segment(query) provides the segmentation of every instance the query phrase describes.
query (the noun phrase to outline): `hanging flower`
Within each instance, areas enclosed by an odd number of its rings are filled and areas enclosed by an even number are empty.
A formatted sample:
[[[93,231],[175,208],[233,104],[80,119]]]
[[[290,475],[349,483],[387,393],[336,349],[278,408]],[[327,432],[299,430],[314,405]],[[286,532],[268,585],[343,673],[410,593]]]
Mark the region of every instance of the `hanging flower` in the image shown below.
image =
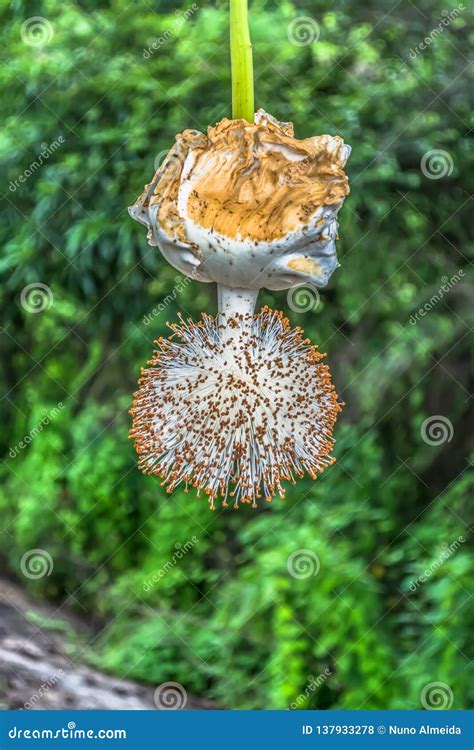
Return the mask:
[[[224,505],[250,503],[256,508],[259,499],[285,495],[284,481],[292,482],[307,473],[313,478],[332,462],[332,431],[340,406],[322,355],[303,336],[300,328],[291,329],[283,314],[266,309],[254,316],[257,293],[263,287],[276,290],[307,284],[324,286],[337,265],[335,242],[337,235],[337,214],[349,189],[343,168],[351,149],[339,138],[326,135],[299,140],[294,137],[292,123],[280,123],[260,109],[252,124],[243,119],[223,120],[205,134],[191,130],[182,132],[152,181],[130,209],[131,216],[147,226],[150,245],[157,245],[171,265],[197,280],[218,282],[218,317],[203,316],[198,323],[180,320],[169,340],[161,339],[148,368],[143,370],[131,412],[133,419],[132,432],[142,472],[160,476],[169,492],[180,485],[193,487],[207,495],[212,509],[220,496]]]

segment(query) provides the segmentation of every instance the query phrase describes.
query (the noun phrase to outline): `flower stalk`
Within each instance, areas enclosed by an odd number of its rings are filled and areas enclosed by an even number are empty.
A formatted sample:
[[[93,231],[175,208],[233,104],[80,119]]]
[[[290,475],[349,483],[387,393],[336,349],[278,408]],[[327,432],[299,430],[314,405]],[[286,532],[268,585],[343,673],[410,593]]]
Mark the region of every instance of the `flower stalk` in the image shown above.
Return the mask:
[[[258,294],[258,290],[254,290],[243,288],[231,288],[218,283],[217,287],[218,291],[218,310],[221,315],[233,316],[238,315],[249,316],[253,316]]]
[[[252,124],[254,113],[254,91],[252,50],[248,22],[248,0],[230,0],[230,43],[232,87],[232,115],[233,119],[243,118]]]

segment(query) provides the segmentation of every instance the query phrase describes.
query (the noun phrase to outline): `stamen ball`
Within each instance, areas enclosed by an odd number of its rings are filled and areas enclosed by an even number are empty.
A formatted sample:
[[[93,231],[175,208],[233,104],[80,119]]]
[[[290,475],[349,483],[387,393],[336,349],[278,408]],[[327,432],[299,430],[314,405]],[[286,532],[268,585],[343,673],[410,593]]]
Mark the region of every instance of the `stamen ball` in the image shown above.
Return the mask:
[[[139,456],[139,467],[145,474],[162,476],[164,485],[170,492],[180,485],[191,486],[206,494],[211,508],[215,509],[215,500],[220,497],[223,505],[249,503],[256,508],[258,499],[269,501],[277,495],[284,497],[283,481],[293,482],[307,473],[313,478],[336,460],[330,456],[334,443],[332,431],[341,407],[327,366],[321,361],[324,355],[304,337],[300,327],[292,328],[282,313],[263,308],[259,314],[209,317],[203,313],[201,321],[183,320],[170,326],[174,334],[168,339],[159,339],[152,358],[142,373],[131,411],[133,422],[130,434]]]

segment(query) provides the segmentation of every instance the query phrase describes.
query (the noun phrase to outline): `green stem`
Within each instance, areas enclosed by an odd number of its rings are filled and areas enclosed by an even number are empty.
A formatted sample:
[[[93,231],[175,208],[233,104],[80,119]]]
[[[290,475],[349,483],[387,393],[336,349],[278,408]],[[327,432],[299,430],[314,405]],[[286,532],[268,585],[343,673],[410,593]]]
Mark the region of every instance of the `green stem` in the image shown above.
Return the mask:
[[[232,84],[232,115],[233,119],[242,118],[252,123],[254,114],[253,64],[251,43],[248,24],[248,0],[230,0],[230,41]]]

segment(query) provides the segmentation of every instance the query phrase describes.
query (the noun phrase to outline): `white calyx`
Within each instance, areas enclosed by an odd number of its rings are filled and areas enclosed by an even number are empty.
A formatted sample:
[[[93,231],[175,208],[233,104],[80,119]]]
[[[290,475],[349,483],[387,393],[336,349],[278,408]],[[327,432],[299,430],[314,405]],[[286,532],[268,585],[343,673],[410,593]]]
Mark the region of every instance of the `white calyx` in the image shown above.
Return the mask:
[[[229,287],[284,289],[306,283],[324,287],[338,264],[335,245],[338,227],[336,217],[348,192],[348,183],[343,168],[351,150],[339,136],[324,135],[300,140],[294,138],[291,123],[280,123],[260,109],[253,125],[241,120],[224,120],[205,135],[196,131],[184,131],[151,182],[130,210],[132,216],[149,228],[149,243],[159,246],[166,259],[180,271],[201,281],[213,281]]]

